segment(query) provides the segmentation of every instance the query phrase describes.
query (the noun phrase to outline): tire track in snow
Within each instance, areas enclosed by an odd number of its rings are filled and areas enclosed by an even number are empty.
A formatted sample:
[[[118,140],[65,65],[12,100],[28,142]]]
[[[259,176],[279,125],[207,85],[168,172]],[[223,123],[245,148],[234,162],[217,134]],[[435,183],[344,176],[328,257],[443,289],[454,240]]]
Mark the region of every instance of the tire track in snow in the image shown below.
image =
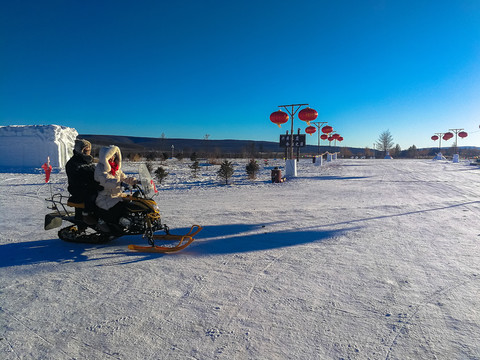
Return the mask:
[[[426,297],[423,302],[415,306],[414,310],[412,314],[405,317],[401,327],[396,333],[391,342],[385,358],[385,360],[389,360],[392,352],[397,344],[397,339],[402,335],[406,333],[407,326],[412,324],[408,321],[413,319],[418,313],[422,308],[429,304],[431,304],[434,298],[440,295],[445,295],[460,287],[468,284],[473,282],[479,278],[477,277],[470,277],[470,278],[462,282],[454,284],[453,285],[438,289],[431,294]],[[430,349],[432,347],[429,345]],[[428,341],[425,342],[428,343]]]
[[[243,309],[245,304],[251,299],[253,291],[259,283],[260,279],[264,276],[266,271],[275,264],[285,255],[286,251],[284,249],[281,254],[268,262],[268,264],[258,271],[255,276],[252,284],[246,292],[246,296],[240,304],[236,306],[235,310],[230,313],[226,324],[228,327],[231,326],[232,322],[237,318],[239,313]]]
[[[4,337],[1,339],[0,340],[3,340],[7,342],[8,346],[11,350],[17,359],[22,359],[16,351],[15,349],[10,342],[7,337]]]
[[[15,321],[21,325],[29,332],[46,343],[53,349],[57,349],[57,347],[43,336],[39,334],[39,333],[28,326],[21,320],[16,316],[3,308],[0,308],[0,311],[4,314],[15,320]],[[67,356],[71,359],[75,359],[76,358],[72,356],[66,352],[61,349],[58,349],[59,352]]]

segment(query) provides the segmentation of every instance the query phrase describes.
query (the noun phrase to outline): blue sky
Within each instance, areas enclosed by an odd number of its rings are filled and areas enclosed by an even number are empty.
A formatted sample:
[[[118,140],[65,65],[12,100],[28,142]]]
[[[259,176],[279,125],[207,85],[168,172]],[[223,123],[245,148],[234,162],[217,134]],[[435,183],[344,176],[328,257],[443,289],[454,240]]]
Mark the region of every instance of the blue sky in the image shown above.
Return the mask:
[[[73,127],[82,134],[109,134],[156,137],[185,138],[236,139],[276,141],[291,125],[279,127],[269,121],[269,115],[283,104],[307,103],[319,113],[318,121],[325,121],[344,137],[343,146],[371,147],[383,130],[390,130],[395,142],[405,149],[414,144],[418,147],[437,146],[430,138],[435,132],[445,132],[452,128],[462,128],[470,134],[458,144],[480,146],[480,0],[437,1],[388,1],[384,0],[344,1],[216,1],[132,1],[44,0],[39,1],[4,1],[0,6],[0,125],[27,124],[56,124]],[[305,123],[295,118],[294,127],[305,129]],[[314,135],[307,141],[315,145],[318,138]]]

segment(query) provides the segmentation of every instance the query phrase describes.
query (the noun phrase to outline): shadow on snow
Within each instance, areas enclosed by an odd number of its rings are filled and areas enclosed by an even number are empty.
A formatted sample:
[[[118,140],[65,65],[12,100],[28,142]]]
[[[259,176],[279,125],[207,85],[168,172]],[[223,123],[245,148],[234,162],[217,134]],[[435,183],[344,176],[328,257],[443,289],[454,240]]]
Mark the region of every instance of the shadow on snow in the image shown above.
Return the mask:
[[[360,222],[437,211],[479,203],[480,201],[473,201],[421,210],[357,219],[353,219],[335,223],[317,225],[293,230],[273,231],[270,229],[278,223],[262,224],[229,224],[214,226],[206,226],[193,243],[186,249],[179,253],[187,255],[210,255],[229,254],[269,250],[288,247],[292,247],[309,243],[319,242],[336,237],[359,227],[352,227],[335,230],[321,230],[319,228],[343,225],[352,225]],[[133,243],[145,244],[146,240],[139,236],[124,236],[106,244],[98,245],[65,242],[58,239],[8,243],[0,246],[0,268],[4,267],[39,264],[52,262],[57,263],[66,263],[104,260],[105,255],[116,258],[111,265],[127,264],[166,256],[165,254],[136,252],[127,250],[127,245]],[[101,248],[113,250],[109,252],[95,253],[88,253],[88,251]],[[186,233],[189,229],[179,229],[174,232],[179,234]]]
[[[159,258],[163,256],[176,256],[154,253],[146,253],[130,251],[125,248],[130,244],[135,243],[144,245],[147,241],[140,236],[124,236],[106,244],[97,245],[65,242],[58,239],[41,240],[37,241],[18,242],[0,245],[0,268],[5,267],[51,263],[66,264],[77,262],[102,261],[98,266],[127,264],[146,260]],[[231,225],[208,226],[200,233],[198,238],[186,249],[178,253],[188,255],[208,255],[229,254],[260,251],[294,246],[321,241],[340,235],[349,229],[331,231],[307,230],[273,232],[265,228],[260,224],[234,224]],[[186,233],[189,229],[176,229],[175,233]],[[94,253],[88,250],[101,250]],[[109,258],[108,264],[102,263]],[[252,231],[257,232],[252,234],[245,233]],[[102,248],[108,251],[101,252]]]
[[[327,240],[340,235],[353,229],[327,230],[290,230],[278,232],[272,231],[267,228],[263,228],[261,224],[251,225],[241,224],[235,225],[223,225],[206,227],[201,234],[203,238],[208,237],[204,240],[200,238],[184,251],[192,255],[208,255],[229,254],[271,250],[280,248],[291,247]],[[257,231],[255,233],[245,233],[249,231]]]
[[[50,263],[65,264],[77,262],[95,261],[99,261],[106,255],[119,257],[123,258],[119,263],[124,264],[161,257],[163,254],[133,252],[126,249],[116,249],[112,252],[97,254],[89,253],[89,250],[103,248],[112,250],[113,246],[119,247],[119,240],[123,240],[120,244],[122,247],[122,242],[129,243],[124,247],[133,242],[132,237],[126,237],[112,240],[112,242],[105,244],[91,244],[73,243],[65,242],[59,239],[53,239],[11,243],[0,245],[0,268],[5,267],[41,264]],[[125,256],[130,257],[125,260]]]

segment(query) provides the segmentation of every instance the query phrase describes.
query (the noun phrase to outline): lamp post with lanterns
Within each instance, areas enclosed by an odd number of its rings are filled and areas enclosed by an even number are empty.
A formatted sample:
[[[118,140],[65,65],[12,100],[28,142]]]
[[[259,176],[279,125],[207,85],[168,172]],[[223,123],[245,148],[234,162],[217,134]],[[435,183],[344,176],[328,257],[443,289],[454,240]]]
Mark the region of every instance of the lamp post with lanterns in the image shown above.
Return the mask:
[[[290,140],[288,144],[287,155],[287,168],[286,175],[296,176],[296,164],[294,160],[294,152],[293,147],[294,143],[293,139],[294,135],[294,118],[297,113],[300,120],[307,122],[307,125],[310,125],[310,121],[312,121],[316,119],[318,115],[317,111],[309,107],[308,106],[310,104],[291,104],[287,105],[280,105],[277,107],[281,108],[270,115],[270,120],[274,123],[281,127],[281,125],[287,123],[290,118],[291,122]],[[304,106],[307,106],[301,110],[299,109]],[[312,131],[312,128],[307,131]],[[288,130],[287,132],[287,139],[288,137]],[[283,107],[284,111],[281,111]]]
[[[463,138],[467,137],[468,133],[462,130],[465,130],[463,129],[449,129],[449,132],[443,133],[436,133],[430,138],[434,141],[439,140],[439,155],[438,153],[436,159],[441,159],[441,141],[442,139],[446,141],[447,141],[455,136],[454,150],[455,154],[453,156],[453,162],[458,162],[459,155],[457,154],[458,146],[458,137]]]
[[[281,109],[275,112],[270,115],[270,120],[274,123],[278,125],[279,127],[283,124],[287,123],[290,118],[291,120],[291,129],[290,133],[293,137],[294,129],[294,118],[295,116],[302,106],[307,106],[310,104],[292,104],[288,105],[279,105],[278,108],[283,108],[286,112],[282,111]],[[311,108],[307,107],[298,112],[298,116],[300,120],[307,122],[307,125],[310,125],[310,121],[312,121],[316,119],[318,115],[317,111]],[[293,141],[290,141],[289,146],[289,150],[287,153],[287,159],[293,159]]]
[[[454,151],[456,154],[458,150],[458,136],[460,136],[462,138],[466,137],[469,135],[464,131],[463,127],[462,129],[449,129],[449,130],[454,132],[455,136]]]
[[[318,136],[317,145],[318,147],[317,154],[320,154],[320,140],[323,139],[321,133],[321,127],[325,124],[327,124],[327,122],[312,122],[312,124],[313,124],[317,127],[318,131]]]

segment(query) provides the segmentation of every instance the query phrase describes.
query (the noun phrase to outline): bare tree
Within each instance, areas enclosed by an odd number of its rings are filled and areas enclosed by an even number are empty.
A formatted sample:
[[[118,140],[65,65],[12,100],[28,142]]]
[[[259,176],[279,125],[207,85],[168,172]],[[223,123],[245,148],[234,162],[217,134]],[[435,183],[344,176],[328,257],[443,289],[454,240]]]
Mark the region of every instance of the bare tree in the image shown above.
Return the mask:
[[[382,132],[379,137],[376,144],[378,150],[382,151],[386,154],[392,147],[394,143],[393,141],[393,137],[388,129],[387,131]]]

